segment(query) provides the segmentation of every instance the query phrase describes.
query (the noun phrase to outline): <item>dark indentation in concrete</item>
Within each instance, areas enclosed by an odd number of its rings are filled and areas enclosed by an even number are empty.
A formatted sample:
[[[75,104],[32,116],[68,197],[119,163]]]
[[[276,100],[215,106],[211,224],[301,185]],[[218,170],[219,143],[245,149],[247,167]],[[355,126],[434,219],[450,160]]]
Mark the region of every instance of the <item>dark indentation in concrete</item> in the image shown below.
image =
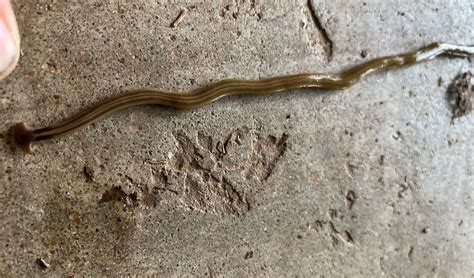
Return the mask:
[[[465,72],[465,73],[458,75],[449,87],[448,90],[448,100],[452,108],[453,114],[452,119],[464,116],[472,112],[474,93],[474,88],[472,85],[472,76],[471,72]]]
[[[400,187],[400,188],[397,194],[399,196],[397,197],[401,199],[405,198],[408,193],[409,188],[411,191],[411,187],[410,184],[404,183],[403,183],[399,185]]]
[[[155,187],[151,189],[147,188],[138,192],[138,200],[141,205],[146,208],[154,208],[157,206],[161,199],[160,194],[162,191],[162,189]]]
[[[344,231],[343,236],[343,237],[345,241],[346,242],[352,244],[354,243],[354,240],[351,233],[348,231]]]
[[[348,176],[354,177],[356,173],[356,171],[358,168],[358,167],[350,163],[347,163],[346,165],[348,174],[350,175]]]
[[[330,208],[328,213],[330,218],[333,219],[337,218],[338,214],[337,210],[332,208]]]
[[[317,232],[323,231],[322,230],[323,228],[326,223],[326,221],[321,220],[317,220],[314,222],[313,229]]]
[[[411,260],[409,261],[413,261],[413,257],[414,247],[412,246],[410,246],[408,253],[408,258]]]
[[[335,234],[331,234],[332,244],[334,246],[338,245],[339,244],[339,240],[337,236]]]
[[[84,166],[83,169],[83,173],[85,177],[86,181],[86,182],[91,183],[89,182],[93,182],[94,178],[94,174],[93,169],[87,166]]]
[[[329,222],[329,226],[331,230],[331,232],[335,234],[339,234],[339,232],[336,228],[333,222],[331,222],[333,221]]]
[[[351,244],[351,245],[354,244],[354,240],[352,235],[349,231],[345,230],[346,231],[341,232],[338,230],[336,228],[333,222],[331,221],[330,220],[329,225],[330,231],[333,244],[333,245],[337,245],[341,239],[344,243]]]
[[[352,209],[353,206],[357,197],[356,196],[355,192],[351,190],[349,190],[346,194],[346,203],[349,209]]]
[[[312,0],[307,0],[307,4],[306,4],[310,12],[311,17],[313,22],[320,33],[323,40],[324,48],[326,55],[328,61],[331,61],[333,54],[333,42],[330,37],[327,31],[322,24],[319,17],[318,13],[317,13],[315,8],[314,8]]]
[[[123,191],[120,186],[115,186],[110,189],[104,192],[101,199],[99,200],[99,204],[110,202],[119,202],[123,204],[128,207],[137,207],[141,206],[145,208],[152,208],[156,207],[160,200],[159,194],[161,190],[157,187],[150,189],[148,187],[140,186],[137,187],[137,190],[128,194]]]
[[[130,195],[125,193],[119,186],[115,186],[108,190],[103,193],[102,197],[99,201],[99,204],[113,201],[117,202],[121,202],[128,206],[132,206],[134,207],[138,205],[137,202],[137,198],[136,194],[132,193]]]
[[[253,251],[249,251],[245,253],[247,254],[244,255],[244,259],[248,259],[253,258],[254,252]]]

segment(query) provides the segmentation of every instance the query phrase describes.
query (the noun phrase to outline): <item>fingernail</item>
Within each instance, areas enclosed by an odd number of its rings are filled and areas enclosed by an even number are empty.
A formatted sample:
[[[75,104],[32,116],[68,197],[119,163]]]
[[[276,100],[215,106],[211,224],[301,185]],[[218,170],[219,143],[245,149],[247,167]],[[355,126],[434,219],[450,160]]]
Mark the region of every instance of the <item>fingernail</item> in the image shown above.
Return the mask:
[[[15,64],[18,57],[18,52],[17,45],[11,33],[7,27],[3,20],[0,20],[0,79],[6,75],[11,72]]]

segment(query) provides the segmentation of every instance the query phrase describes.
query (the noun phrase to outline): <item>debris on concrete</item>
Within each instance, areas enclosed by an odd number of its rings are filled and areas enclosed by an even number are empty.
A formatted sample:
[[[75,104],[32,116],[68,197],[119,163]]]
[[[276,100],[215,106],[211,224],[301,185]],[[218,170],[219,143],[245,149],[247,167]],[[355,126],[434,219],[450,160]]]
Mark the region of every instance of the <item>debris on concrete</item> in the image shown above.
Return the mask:
[[[465,72],[457,77],[449,88],[448,91],[450,102],[453,109],[453,119],[461,117],[466,115],[472,112],[473,107],[474,95],[474,89],[472,79],[472,72]]]
[[[37,258],[36,261],[37,265],[41,268],[43,269],[47,269],[51,267],[49,263],[47,263],[44,259],[40,258]]]
[[[171,23],[171,26],[172,28],[176,28],[184,19],[187,14],[187,9],[181,9],[178,15],[175,20]]]

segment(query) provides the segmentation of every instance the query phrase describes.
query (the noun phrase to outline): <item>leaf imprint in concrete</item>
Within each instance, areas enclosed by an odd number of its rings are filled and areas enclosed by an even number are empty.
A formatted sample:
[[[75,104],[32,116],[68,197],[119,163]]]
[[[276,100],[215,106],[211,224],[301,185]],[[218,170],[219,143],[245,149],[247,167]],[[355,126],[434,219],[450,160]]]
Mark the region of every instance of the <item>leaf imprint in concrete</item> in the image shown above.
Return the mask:
[[[176,143],[176,151],[170,153],[167,161],[155,165],[155,173],[165,188],[177,192],[176,196],[183,205],[188,209],[219,214],[241,215],[248,211],[251,206],[248,196],[249,186],[241,179],[250,181],[259,185],[269,178],[278,160],[283,154],[287,146],[288,135],[284,134],[279,137],[271,135],[262,136],[258,129],[244,126],[232,130],[215,144],[210,136],[203,133],[198,133],[195,140],[191,139],[188,135],[181,131],[172,133]]]

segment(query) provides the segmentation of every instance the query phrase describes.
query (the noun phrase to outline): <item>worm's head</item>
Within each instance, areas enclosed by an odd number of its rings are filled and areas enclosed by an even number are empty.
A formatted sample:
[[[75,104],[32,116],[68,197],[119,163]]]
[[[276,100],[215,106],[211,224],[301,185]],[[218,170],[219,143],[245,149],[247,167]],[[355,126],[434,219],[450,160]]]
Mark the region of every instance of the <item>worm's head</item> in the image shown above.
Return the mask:
[[[32,132],[27,126],[24,122],[23,122],[16,124],[13,128],[13,139],[16,145],[20,148],[26,153],[32,153],[32,148],[31,146],[34,139],[33,133]]]

